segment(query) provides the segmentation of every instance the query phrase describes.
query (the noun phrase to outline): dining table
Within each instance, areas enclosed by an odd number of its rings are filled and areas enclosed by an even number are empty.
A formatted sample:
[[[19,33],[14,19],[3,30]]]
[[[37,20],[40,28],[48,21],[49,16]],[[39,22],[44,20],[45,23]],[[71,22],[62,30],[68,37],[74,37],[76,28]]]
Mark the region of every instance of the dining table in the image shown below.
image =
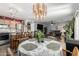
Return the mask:
[[[21,56],[63,56],[62,45],[60,42],[50,39],[46,38],[44,38],[44,42],[41,42],[39,43],[36,38],[31,38],[33,39],[26,40],[20,43],[18,47],[18,55]]]

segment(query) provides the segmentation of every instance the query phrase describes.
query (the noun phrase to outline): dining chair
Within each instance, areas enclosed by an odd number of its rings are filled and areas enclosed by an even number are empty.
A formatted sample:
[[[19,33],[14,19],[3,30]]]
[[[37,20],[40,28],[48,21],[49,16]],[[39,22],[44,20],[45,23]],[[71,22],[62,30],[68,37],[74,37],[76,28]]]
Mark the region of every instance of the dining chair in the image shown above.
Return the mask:
[[[77,47],[74,47],[72,54],[72,56],[79,56],[79,51]]]
[[[17,36],[13,36],[10,41],[10,48],[16,51],[19,44],[19,40],[15,37]]]
[[[77,47],[74,47],[72,52],[68,50],[62,49],[65,51],[69,53],[73,56],[79,56],[79,51]]]
[[[7,52],[6,50],[7,56],[14,56],[14,52],[9,48],[7,48]]]
[[[63,50],[66,50],[66,46],[65,37],[61,35],[61,40],[60,41],[62,45],[63,51],[64,56],[66,56],[66,51]]]

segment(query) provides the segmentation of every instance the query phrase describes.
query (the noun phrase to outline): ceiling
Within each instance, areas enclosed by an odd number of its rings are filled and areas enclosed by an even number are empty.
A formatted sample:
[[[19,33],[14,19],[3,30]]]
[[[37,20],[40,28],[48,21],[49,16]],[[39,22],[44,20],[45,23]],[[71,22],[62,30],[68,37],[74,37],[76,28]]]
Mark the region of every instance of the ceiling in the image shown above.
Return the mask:
[[[57,22],[63,22],[71,20],[75,14],[75,11],[79,9],[79,4],[75,3],[77,4],[73,3],[74,4],[68,3],[46,3],[47,7],[47,14],[44,20],[41,21],[44,22],[52,21]],[[0,3],[0,15],[4,16],[8,16],[22,19],[25,20],[36,21],[38,21],[34,19],[34,13],[33,15],[32,5],[34,4],[30,3]],[[16,12],[15,12],[13,16],[10,14],[10,8],[14,8]]]

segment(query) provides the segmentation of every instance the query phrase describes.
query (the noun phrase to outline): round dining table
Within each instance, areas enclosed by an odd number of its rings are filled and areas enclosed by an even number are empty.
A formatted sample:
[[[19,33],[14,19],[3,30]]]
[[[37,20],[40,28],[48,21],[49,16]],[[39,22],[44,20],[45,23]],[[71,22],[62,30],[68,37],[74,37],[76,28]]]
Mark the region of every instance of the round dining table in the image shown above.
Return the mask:
[[[32,39],[30,39],[23,42],[19,44],[18,51],[18,55],[21,56],[62,56],[63,55],[62,48],[62,44],[59,42],[51,39],[45,38],[44,37],[44,42],[42,43],[38,43],[38,41],[34,38]]]

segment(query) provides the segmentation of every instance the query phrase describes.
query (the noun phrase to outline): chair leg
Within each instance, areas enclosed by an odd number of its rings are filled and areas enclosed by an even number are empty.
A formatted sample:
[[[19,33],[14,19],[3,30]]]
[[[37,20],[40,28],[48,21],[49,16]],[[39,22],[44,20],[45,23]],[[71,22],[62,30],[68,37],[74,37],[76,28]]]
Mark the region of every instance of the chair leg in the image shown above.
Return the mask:
[[[7,56],[14,56],[14,54],[10,48],[7,48]]]

